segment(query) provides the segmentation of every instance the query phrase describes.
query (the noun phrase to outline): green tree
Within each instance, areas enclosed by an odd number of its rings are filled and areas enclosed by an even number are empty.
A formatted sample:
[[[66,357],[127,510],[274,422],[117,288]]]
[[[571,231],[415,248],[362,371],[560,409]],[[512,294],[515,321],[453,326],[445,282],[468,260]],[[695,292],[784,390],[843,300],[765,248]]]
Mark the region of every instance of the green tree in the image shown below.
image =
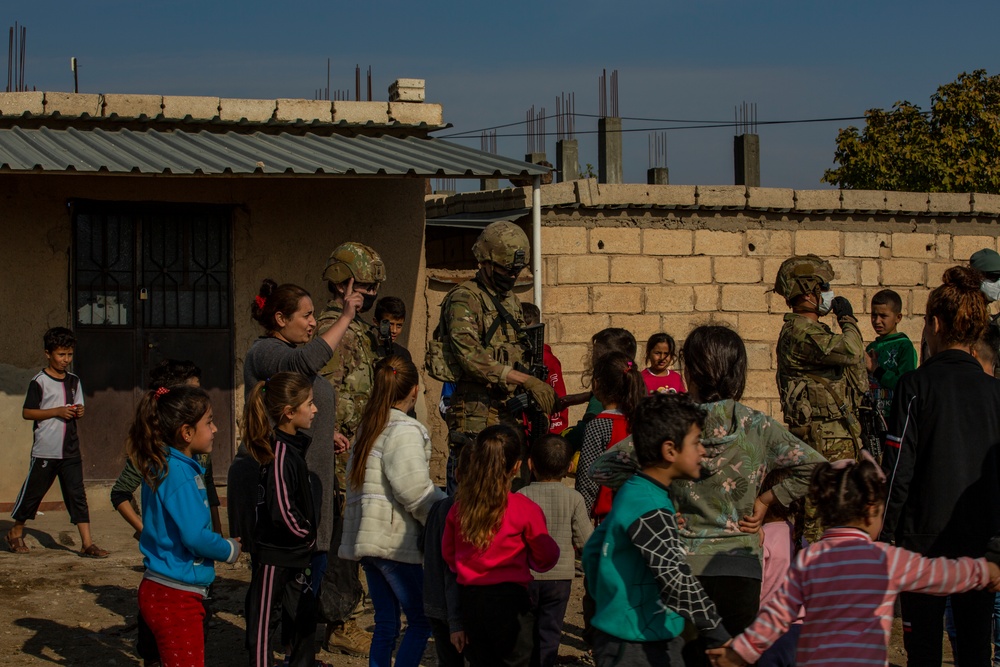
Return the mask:
[[[926,112],[908,102],[897,102],[891,110],[873,109],[867,111],[864,130],[849,126],[838,133],[835,160],[840,166],[826,171],[822,180],[845,189],[1000,193],[1000,76],[987,76],[986,70],[976,70],[971,74],[963,73],[953,82],[941,86],[931,98],[931,109]]]

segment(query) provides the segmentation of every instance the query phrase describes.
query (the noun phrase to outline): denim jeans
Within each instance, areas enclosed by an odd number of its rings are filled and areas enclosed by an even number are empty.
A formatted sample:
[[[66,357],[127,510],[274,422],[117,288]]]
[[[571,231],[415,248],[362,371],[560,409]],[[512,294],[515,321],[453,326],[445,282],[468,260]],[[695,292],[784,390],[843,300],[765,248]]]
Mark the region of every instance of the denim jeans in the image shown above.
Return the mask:
[[[392,654],[401,629],[401,612],[406,615],[408,626],[397,652],[395,662],[396,667],[418,667],[431,634],[431,626],[423,612],[423,570],[421,565],[404,563],[373,557],[363,557],[360,562],[367,578],[369,593],[373,604],[375,625],[369,659],[369,667],[392,667]]]

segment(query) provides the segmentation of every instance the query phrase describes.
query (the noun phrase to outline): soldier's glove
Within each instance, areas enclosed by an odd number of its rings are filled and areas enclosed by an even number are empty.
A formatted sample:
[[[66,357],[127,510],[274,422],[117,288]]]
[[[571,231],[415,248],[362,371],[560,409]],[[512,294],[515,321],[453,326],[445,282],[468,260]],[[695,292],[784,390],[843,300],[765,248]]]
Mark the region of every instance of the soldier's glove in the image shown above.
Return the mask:
[[[530,375],[529,377],[523,384],[524,389],[530,393],[542,412],[547,415],[553,412],[557,398],[555,391],[549,384]]]
[[[831,309],[837,319],[839,320],[844,317],[854,317],[854,312],[851,304],[844,296],[838,296],[833,299],[831,306]]]

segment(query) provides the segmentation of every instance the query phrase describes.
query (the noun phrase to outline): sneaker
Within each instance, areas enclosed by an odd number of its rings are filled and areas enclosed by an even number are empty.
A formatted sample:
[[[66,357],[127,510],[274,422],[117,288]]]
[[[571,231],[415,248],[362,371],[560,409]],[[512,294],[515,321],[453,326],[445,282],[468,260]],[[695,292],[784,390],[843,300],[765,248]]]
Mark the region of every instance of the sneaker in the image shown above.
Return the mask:
[[[355,657],[368,657],[372,640],[372,634],[361,629],[352,619],[328,631],[324,649],[331,653],[339,653]]]

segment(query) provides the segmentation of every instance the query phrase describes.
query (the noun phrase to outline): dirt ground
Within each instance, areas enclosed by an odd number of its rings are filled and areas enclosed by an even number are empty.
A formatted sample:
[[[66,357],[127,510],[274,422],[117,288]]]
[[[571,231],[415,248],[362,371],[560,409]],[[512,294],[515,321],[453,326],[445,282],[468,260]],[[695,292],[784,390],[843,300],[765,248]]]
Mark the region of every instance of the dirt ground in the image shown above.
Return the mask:
[[[95,542],[112,553],[105,561],[78,557],[79,536],[63,511],[47,512],[28,524],[25,539],[32,552],[21,556],[0,549],[0,642],[4,665],[62,664],[67,665],[141,665],[134,651],[136,628],[136,591],[142,576],[141,558],[131,531],[112,509],[103,510],[92,498],[91,520]],[[251,574],[245,564],[218,565],[206,651],[206,665],[224,667],[247,665],[247,655],[243,647],[243,597]],[[580,635],[583,625],[581,612],[582,578],[574,581],[573,597],[567,614],[561,654],[580,658],[586,649]],[[889,653],[892,665],[905,665],[898,619]],[[347,667],[362,667],[368,660],[319,652],[318,658]],[[371,630],[372,619],[370,605],[361,616],[361,624]],[[436,665],[432,642],[425,654],[423,665]],[[11,525],[10,519],[0,521],[0,528],[5,534]],[[952,664],[947,646],[945,664]]]

